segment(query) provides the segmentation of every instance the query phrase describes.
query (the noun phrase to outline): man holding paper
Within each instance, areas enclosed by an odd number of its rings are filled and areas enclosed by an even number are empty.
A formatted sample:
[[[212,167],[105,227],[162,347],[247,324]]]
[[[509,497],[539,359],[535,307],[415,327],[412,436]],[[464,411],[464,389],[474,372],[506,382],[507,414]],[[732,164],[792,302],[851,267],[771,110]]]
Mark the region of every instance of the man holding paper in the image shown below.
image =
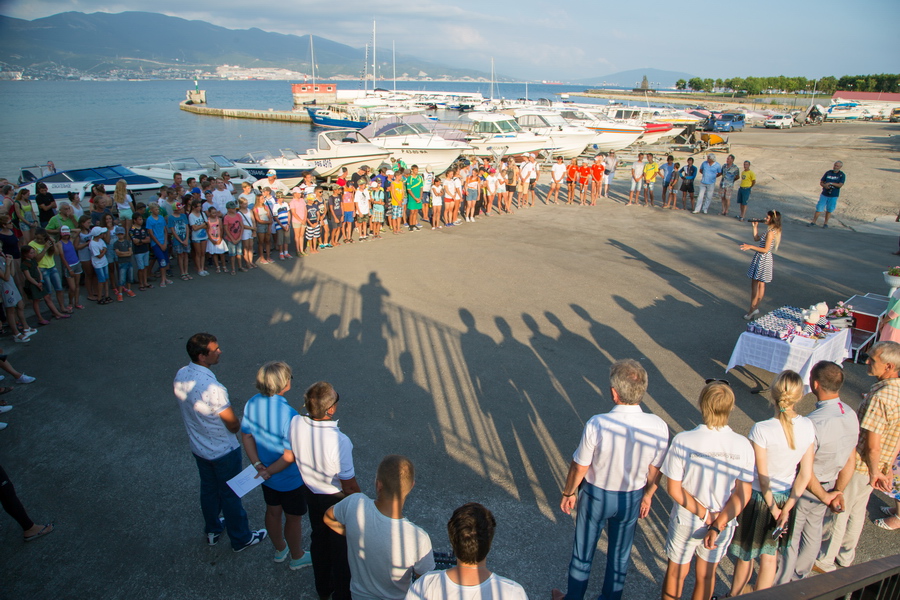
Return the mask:
[[[218,363],[221,352],[215,336],[207,333],[197,333],[189,339],[186,346],[191,362],[179,370],[174,380],[174,392],[179,405],[201,480],[201,508],[204,516],[207,542],[210,546],[217,544],[223,529],[220,513],[224,516],[224,528],[228,534],[234,551],[239,552],[264,540],[267,536],[266,529],[251,531],[240,499],[226,482],[240,473],[242,461],[240,445],[235,434],[240,430],[240,423],[229,402],[227,389],[218,382],[210,367]]]

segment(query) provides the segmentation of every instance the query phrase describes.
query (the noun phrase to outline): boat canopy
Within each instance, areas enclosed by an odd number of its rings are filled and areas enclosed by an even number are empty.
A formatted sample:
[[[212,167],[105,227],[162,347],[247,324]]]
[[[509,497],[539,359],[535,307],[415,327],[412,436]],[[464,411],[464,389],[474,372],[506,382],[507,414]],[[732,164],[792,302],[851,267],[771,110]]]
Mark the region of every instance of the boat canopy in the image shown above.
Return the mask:
[[[422,115],[410,115],[401,118],[394,116],[381,119],[365,127],[359,132],[371,139],[384,136],[396,136],[417,134],[426,135],[436,135],[448,140],[465,141],[465,132]],[[408,132],[402,126],[406,126],[416,131]]]
[[[369,139],[358,130],[343,129],[324,132],[319,134],[318,139],[318,150],[324,151],[332,149],[335,145],[343,143],[371,143]]]

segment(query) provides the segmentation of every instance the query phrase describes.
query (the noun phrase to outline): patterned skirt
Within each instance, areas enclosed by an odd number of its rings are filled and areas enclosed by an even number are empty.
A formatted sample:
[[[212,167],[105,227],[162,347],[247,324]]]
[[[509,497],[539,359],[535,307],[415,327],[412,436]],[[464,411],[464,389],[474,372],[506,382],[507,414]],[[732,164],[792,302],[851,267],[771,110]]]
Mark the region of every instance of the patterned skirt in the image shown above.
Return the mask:
[[[773,276],[773,258],[771,253],[765,253],[755,252],[747,272],[747,276],[752,279],[766,283],[772,282]]]
[[[776,527],[776,521],[772,516],[762,495],[754,489],[750,500],[738,518],[738,523],[729,550],[730,554],[740,560],[748,561],[754,559],[763,554],[774,555],[778,552],[784,552],[789,546],[797,511],[792,510],[786,526],[787,531],[777,540],[771,537]],[[789,491],[772,493],[777,506],[782,507],[787,501],[790,495]]]

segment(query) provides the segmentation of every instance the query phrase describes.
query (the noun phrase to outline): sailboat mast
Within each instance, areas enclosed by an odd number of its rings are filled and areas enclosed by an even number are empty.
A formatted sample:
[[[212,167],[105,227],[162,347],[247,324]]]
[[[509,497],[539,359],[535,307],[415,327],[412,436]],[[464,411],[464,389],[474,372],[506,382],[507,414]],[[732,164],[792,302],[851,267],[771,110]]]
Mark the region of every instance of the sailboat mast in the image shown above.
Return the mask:
[[[494,59],[495,58],[491,57],[491,79],[490,98],[493,103],[494,97],[494,81],[495,77],[494,70]]]
[[[315,93],[316,76],[315,69],[315,61],[314,54],[313,37],[310,33],[310,59],[311,69],[313,88]]]
[[[377,88],[376,51],[377,46],[376,43],[376,21],[373,20],[373,49],[372,53],[373,81],[373,91]]]
[[[393,88],[396,93],[396,62],[395,45],[395,41],[392,41],[392,49],[393,71]]]

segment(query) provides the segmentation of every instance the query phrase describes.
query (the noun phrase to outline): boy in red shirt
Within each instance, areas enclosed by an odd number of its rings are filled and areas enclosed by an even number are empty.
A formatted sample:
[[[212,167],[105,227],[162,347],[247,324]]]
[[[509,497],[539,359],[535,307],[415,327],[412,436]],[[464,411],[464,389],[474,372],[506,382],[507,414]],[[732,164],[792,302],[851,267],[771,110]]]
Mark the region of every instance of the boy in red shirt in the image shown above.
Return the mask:
[[[601,189],[603,179],[603,175],[605,171],[605,166],[602,161],[603,157],[600,153],[594,157],[594,163],[590,166],[591,172],[591,200],[590,205],[595,206],[597,198]]]

